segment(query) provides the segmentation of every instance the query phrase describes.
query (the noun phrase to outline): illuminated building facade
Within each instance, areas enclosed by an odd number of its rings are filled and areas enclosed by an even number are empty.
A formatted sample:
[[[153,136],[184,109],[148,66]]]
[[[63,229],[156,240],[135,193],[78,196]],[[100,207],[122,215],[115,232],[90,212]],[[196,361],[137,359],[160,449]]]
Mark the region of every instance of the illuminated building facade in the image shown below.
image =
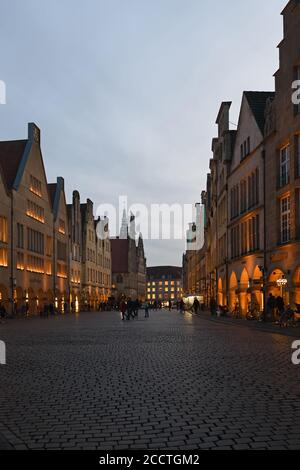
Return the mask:
[[[148,301],[154,302],[155,301],[164,303],[170,301],[175,302],[182,299],[183,292],[182,285],[182,267],[164,266],[160,266],[158,267],[151,267],[147,268],[147,297]]]
[[[94,310],[101,300],[107,300],[111,292],[111,253],[109,237],[105,241],[97,239],[96,229],[97,223],[94,219],[91,203],[80,205],[79,193],[75,192],[71,206],[67,206],[63,178],[58,178],[56,183],[48,185],[41,151],[40,130],[34,123],[28,125],[28,138],[24,140],[8,141],[0,142],[0,304],[4,306],[8,313],[35,315],[43,313],[46,306],[52,305],[58,312],[79,311],[84,305],[82,299],[87,299]]]

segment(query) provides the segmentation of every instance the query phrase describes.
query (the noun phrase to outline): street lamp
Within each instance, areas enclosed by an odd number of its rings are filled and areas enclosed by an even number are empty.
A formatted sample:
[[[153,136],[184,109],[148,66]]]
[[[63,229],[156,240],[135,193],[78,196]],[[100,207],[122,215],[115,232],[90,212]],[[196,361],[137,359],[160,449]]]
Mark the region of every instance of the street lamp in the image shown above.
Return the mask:
[[[287,286],[288,282],[288,280],[283,276],[276,281],[278,287],[280,288],[281,292],[281,297],[283,297],[283,289]]]

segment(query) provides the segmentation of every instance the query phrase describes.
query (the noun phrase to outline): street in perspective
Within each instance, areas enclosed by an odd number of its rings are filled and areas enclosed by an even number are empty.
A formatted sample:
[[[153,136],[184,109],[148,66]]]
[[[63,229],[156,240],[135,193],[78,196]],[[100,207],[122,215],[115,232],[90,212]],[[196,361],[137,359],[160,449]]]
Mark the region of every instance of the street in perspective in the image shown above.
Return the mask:
[[[65,454],[71,463],[132,469],[147,465],[201,465],[202,451],[272,451],[300,450],[300,2],[295,0],[251,0],[251,8],[243,2],[218,2],[218,7],[207,0],[114,0],[88,0],[85,6],[77,0],[2,0],[0,39],[4,49],[0,61],[0,454],[23,462],[42,462],[45,450],[55,465]]]

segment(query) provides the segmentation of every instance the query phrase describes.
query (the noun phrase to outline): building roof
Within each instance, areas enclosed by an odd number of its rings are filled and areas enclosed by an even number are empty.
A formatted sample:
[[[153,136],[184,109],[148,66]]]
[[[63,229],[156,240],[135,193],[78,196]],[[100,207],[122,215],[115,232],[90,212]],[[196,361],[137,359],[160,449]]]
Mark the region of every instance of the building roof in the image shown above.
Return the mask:
[[[55,220],[57,219],[59,208],[60,198],[64,189],[64,180],[62,177],[58,177],[56,183],[47,184],[48,192]]]
[[[161,279],[164,275],[165,277],[169,276],[174,279],[178,279],[182,277],[182,267],[168,266],[158,266],[156,267],[148,267],[147,270],[147,278],[151,277],[155,279]]]
[[[129,241],[128,239],[121,239],[118,238],[110,240],[111,244],[112,262],[112,273],[116,274],[119,273],[128,273],[129,267],[128,263]]]
[[[14,185],[19,169],[25,150],[28,140],[17,140],[15,141],[6,141],[0,142],[0,162],[5,180],[8,189],[12,189]]]
[[[264,135],[265,119],[265,112],[266,106],[268,99],[275,99],[275,92],[248,91],[244,92],[244,93],[260,130]]]

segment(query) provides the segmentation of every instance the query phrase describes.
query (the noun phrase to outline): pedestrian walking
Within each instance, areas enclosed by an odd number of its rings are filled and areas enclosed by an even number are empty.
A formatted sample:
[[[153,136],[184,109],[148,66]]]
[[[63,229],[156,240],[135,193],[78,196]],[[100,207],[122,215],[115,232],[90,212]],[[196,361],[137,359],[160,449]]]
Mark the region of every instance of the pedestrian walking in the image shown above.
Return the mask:
[[[134,303],[130,298],[127,303],[127,319],[129,322],[131,318],[134,319],[135,319],[134,308]]]
[[[139,310],[140,304],[140,303],[138,299],[136,299],[134,303],[133,308],[134,315],[137,319]]]
[[[211,315],[213,316],[217,314],[217,303],[215,299],[213,298],[211,298],[210,303],[210,307]]]
[[[283,298],[280,296],[279,295],[276,299],[276,306],[277,312],[279,316],[280,319],[283,314],[284,314],[285,308],[285,304]]]
[[[272,321],[275,317],[276,299],[273,295],[274,294],[270,293],[267,302],[267,317],[271,319]]]
[[[150,306],[148,302],[146,302],[145,307],[145,318],[149,318],[149,312]]]
[[[200,305],[199,301],[197,297],[194,298],[194,303],[193,305],[195,314],[198,314],[199,312]]]
[[[125,319],[127,308],[126,302],[123,299],[120,304],[120,309],[122,317],[122,321],[126,320]]]

